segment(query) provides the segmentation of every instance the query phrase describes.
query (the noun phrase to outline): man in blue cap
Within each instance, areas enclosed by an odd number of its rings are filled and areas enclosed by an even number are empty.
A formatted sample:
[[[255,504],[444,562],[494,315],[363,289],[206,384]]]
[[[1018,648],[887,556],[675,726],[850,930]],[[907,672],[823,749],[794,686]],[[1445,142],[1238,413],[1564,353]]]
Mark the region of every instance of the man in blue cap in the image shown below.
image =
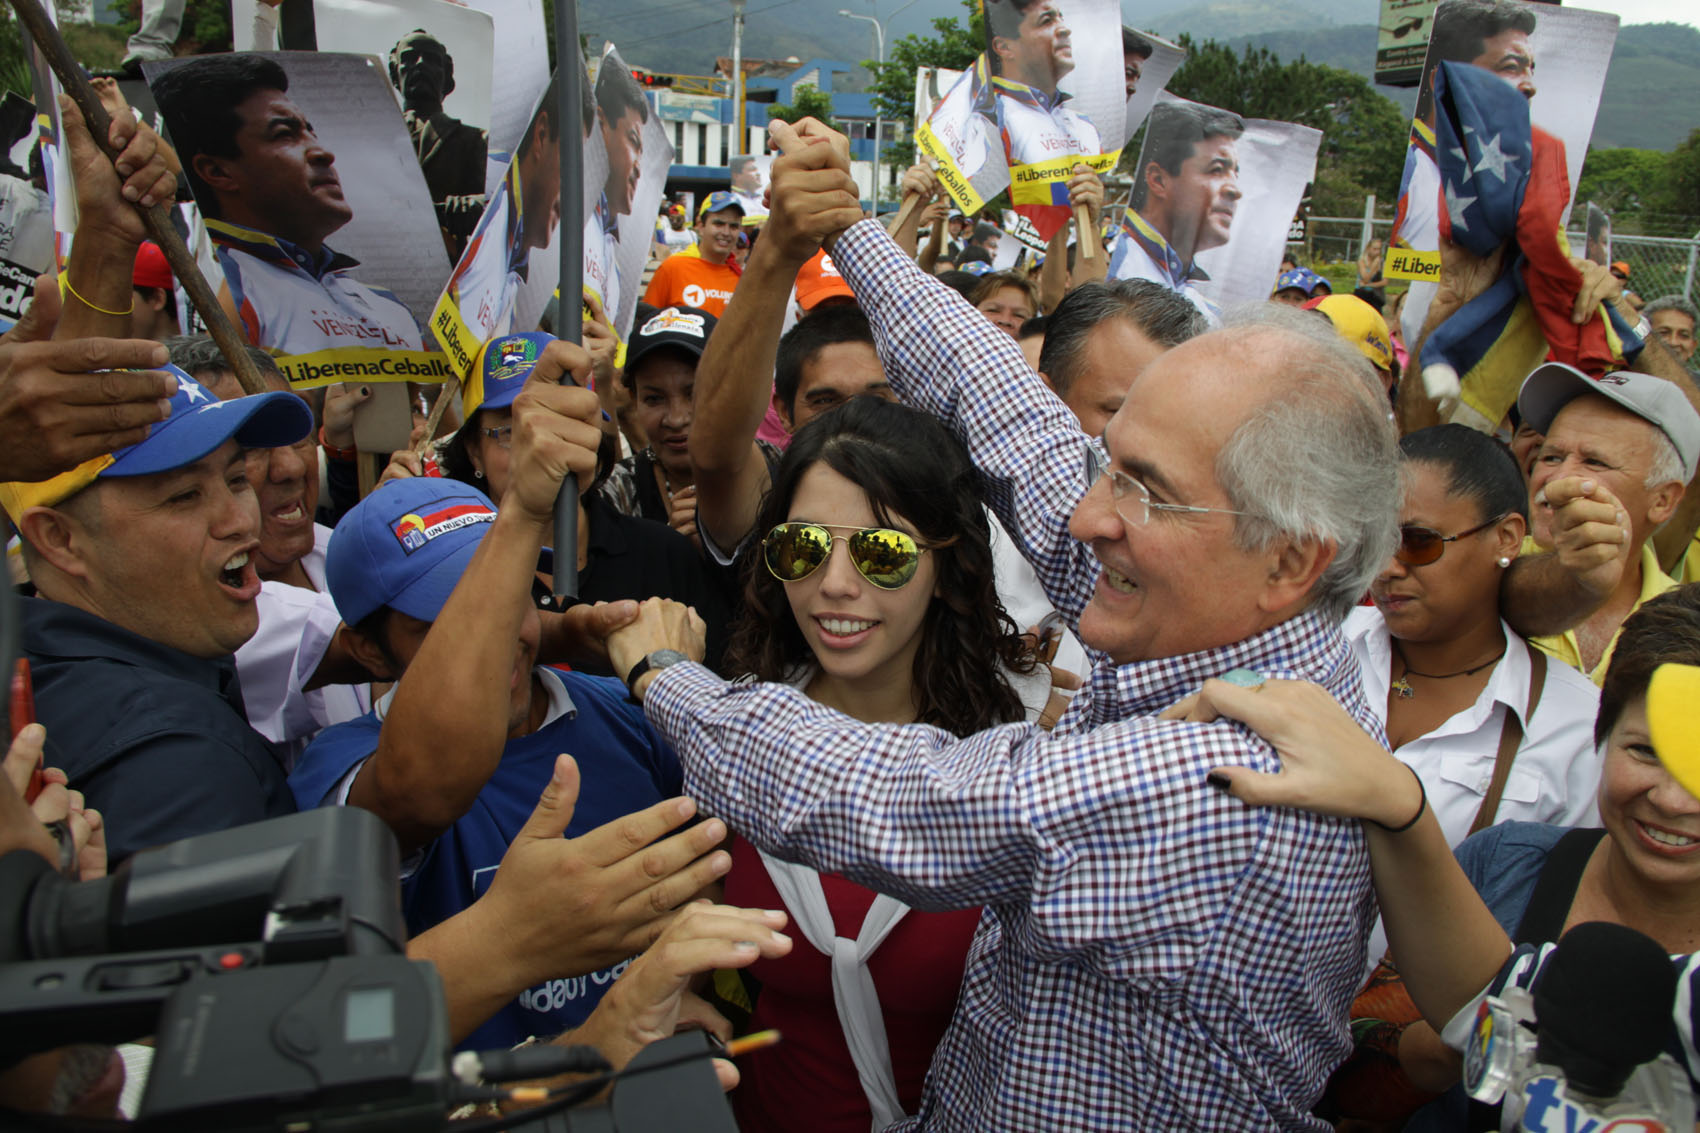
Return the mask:
[[[509,846],[521,833],[562,751],[577,757],[582,785],[567,833],[571,837],[677,795],[682,779],[676,759],[615,681],[536,666],[541,624],[529,596],[560,484],[569,470],[589,482],[601,437],[599,403],[591,391],[556,383],[563,370],[578,363],[588,373],[588,356],[565,343],[551,343],[513,404],[511,461],[500,508],[470,484],[428,476],[387,483],[347,514],[330,541],[326,580],[349,633],[351,650],[372,673],[399,682],[368,716],[326,729],[307,750],[289,780],[301,806],[344,803],[365,807],[383,817],[416,863],[403,885],[409,931],[418,934],[471,906],[487,889]],[[589,970],[556,973],[520,993],[467,1041],[471,1049],[510,1045],[532,1035],[553,1035],[582,1022],[637,948],[615,933]],[[704,859],[691,884],[631,898],[651,913],[679,904],[730,865],[723,854]]]
[[[47,762],[63,768],[88,802],[106,816],[110,857],[115,863],[148,846],[293,811],[278,753],[247,725],[232,655],[256,630],[260,581],[251,558],[259,544],[260,508],[246,476],[246,450],[293,444],[312,429],[311,411],[290,393],[267,393],[221,402],[204,386],[170,366],[177,383],[169,417],[140,442],[91,459],[49,481],[0,484],[0,501],[23,538],[23,554],[39,596],[23,603],[23,643],[33,671],[38,717],[48,730]]]
[[[1313,298],[1332,296],[1332,289],[1328,281],[1309,268],[1296,267],[1281,274],[1278,278],[1270,298],[1274,302],[1296,307],[1301,307]]]
[[[743,207],[730,191],[720,190],[708,195],[699,210],[698,245],[668,257],[656,271],[643,298],[643,302],[658,308],[689,307],[702,309],[719,318],[741,277],[741,268],[735,256],[744,213]]]

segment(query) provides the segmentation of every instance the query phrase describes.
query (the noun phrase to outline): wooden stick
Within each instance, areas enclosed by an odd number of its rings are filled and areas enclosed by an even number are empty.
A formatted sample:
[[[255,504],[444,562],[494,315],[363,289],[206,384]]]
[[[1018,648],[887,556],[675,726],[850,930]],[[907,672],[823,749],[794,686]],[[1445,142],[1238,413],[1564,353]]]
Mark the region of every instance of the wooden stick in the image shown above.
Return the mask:
[[[1089,210],[1085,205],[1077,205],[1074,212],[1076,228],[1076,241],[1080,257],[1086,260],[1094,260],[1096,253],[1095,246],[1101,238],[1096,230],[1092,225]]]
[[[903,226],[910,216],[921,203],[921,193],[910,191],[905,193],[895,218],[888,230],[894,232]]]
[[[448,406],[461,387],[458,374],[452,374],[442,385],[437,398],[427,419],[425,433],[416,447],[417,454],[423,457],[431,447]]]
[[[246,394],[266,392],[261,373],[247,354],[247,346],[223,311],[185,243],[171,223],[167,204],[159,203],[147,208],[135,204],[150,238],[160,246],[174,274],[207,327]],[[46,58],[63,89],[77,105],[97,145],[113,161],[120,155],[109,141],[111,119],[60,34],[38,0],[10,0],[15,11]]]

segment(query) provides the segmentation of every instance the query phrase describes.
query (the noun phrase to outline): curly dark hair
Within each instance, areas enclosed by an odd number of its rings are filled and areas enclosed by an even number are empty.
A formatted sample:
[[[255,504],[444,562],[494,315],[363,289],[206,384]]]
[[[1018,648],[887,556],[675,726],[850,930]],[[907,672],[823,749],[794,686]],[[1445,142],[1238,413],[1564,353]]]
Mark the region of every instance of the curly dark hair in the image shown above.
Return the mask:
[[[789,606],[784,587],[762,564],[759,537],[787,519],[800,479],[819,461],[863,488],[880,523],[910,527],[936,558],[937,594],[927,609],[912,672],[918,720],[961,736],[1025,718],[1024,707],[1002,670],[1030,673],[1037,661],[1003,606],[995,589],[989,527],[977,474],[960,444],[933,417],[875,397],[859,396],[810,421],[797,433],[776,470],[741,563],[745,608],[734,626],[723,667],[728,674],[752,674],[765,681],[780,681],[815,659]]]

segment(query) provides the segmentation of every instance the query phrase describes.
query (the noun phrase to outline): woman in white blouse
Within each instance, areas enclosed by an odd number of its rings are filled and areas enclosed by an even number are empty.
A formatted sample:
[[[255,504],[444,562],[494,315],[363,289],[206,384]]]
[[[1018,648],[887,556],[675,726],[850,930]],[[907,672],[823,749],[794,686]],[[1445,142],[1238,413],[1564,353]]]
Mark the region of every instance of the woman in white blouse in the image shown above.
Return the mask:
[[[1343,627],[1362,668],[1366,697],[1381,713],[1394,754],[1418,772],[1450,844],[1455,846],[1474,830],[1509,819],[1574,826],[1594,823],[1599,766],[1591,731],[1599,694],[1589,680],[1566,665],[1546,660],[1499,617],[1500,582],[1523,542],[1528,516],[1527,488],[1509,452],[1494,439],[1462,426],[1444,425],[1412,432],[1401,443],[1408,474],[1399,548],[1371,587],[1374,607],[1355,610]]]

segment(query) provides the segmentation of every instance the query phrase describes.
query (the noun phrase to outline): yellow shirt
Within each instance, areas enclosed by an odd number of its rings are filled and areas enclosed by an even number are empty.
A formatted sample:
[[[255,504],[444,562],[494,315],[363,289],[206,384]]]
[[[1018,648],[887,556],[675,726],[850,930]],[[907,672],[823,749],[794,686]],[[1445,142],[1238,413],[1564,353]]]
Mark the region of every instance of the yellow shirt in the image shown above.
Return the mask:
[[[1642,585],[1634,609],[1656,596],[1677,587],[1678,583],[1663,572],[1650,540],[1643,544],[1641,553]],[[1581,654],[1577,634],[1572,630],[1562,634],[1530,638],[1529,643],[1551,656],[1577,669],[1582,670]],[[1588,675],[1596,686],[1602,685],[1622,627],[1613,635],[1605,650],[1597,667]],[[1523,553],[1536,553],[1543,550],[1530,538],[1525,539]]]
[[[1684,583],[1700,581],[1700,533],[1697,533],[1679,564],[1679,573],[1677,579],[1679,583]]]

